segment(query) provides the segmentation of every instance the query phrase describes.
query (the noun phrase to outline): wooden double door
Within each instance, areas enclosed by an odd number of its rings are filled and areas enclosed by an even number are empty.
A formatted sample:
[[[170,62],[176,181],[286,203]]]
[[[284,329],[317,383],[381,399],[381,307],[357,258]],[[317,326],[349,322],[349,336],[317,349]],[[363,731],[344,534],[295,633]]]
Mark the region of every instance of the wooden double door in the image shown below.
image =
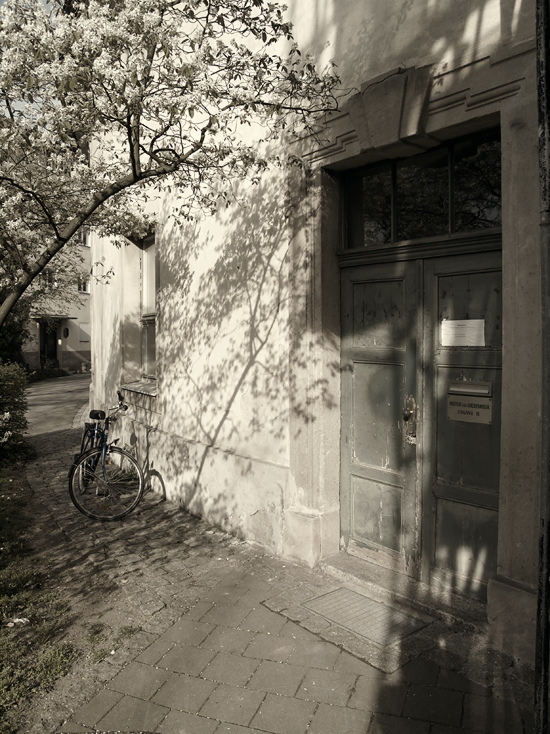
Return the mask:
[[[431,584],[439,584],[484,599],[488,579],[496,573],[500,447],[502,336],[501,260],[500,250],[488,251],[351,265],[342,267],[342,419],[341,473],[342,534],[348,552]]]

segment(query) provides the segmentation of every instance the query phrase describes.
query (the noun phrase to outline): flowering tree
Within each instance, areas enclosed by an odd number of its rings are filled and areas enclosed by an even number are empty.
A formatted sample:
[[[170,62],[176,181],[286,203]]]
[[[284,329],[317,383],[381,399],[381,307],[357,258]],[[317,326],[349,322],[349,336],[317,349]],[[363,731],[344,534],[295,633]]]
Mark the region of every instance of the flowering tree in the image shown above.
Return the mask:
[[[145,235],[155,223],[142,205],[152,191],[170,188],[178,203],[176,212],[190,218],[196,210],[213,211],[221,199],[229,199],[232,179],[256,179],[268,162],[265,144],[286,135],[313,134],[322,114],[337,107],[336,76],[331,69],[319,74],[310,58],[301,55],[280,5],[262,0],[71,0],[56,8],[37,0],[7,0],[0,9],[0,284],[9,287],[0,307],[0,327],[15,303],[53,258],[66,256],[82,225],[90,226],[102,236]]]

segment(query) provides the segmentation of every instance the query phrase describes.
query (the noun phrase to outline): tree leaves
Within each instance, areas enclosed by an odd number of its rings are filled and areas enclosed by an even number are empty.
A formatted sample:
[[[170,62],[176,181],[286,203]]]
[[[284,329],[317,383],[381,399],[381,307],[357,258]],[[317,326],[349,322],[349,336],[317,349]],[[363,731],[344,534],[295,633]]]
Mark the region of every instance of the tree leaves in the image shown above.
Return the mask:
[[[229,200],[234,179],[256,179],[265,162],[258,154],[260,144],[279,140],[282,132],[294,135],[314,135],[321,115],[337,107],[337,77],[332,70],[320,74],[312,60],[292,44],[285,57],[268,51],[292,39],[292,30],[279,5],[255,0],[198,0],[181,3],[161,0],[73,0],[68,13],[58,12],[40,0],[6,0],[0,8],[0,108],[0,227],[0,285],[8,281],[18,298],[53,258],[63,259],[66,246],[84,224],[107,236],[122,236],[129,225],[135,230],[152,226],[143,211],[152,187],[171,187],[183,217],[214,210],[220,197]]]

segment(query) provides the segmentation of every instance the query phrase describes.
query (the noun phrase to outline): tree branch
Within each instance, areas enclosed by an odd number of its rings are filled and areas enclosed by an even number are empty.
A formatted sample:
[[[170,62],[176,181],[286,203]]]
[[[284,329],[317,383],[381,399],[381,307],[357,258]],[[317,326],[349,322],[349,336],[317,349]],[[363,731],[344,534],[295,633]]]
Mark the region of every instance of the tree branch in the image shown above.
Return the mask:
[[[0,245],[7,252],[11,259],[16,261],[21,269],[25,272],[28,272],[28,265],[26,261],[23,257],[19,250],[14,244],[10,243],[6,237],[0,235]],[[6,255],[3,255],[0,261],[4,259]]]
[[[4,182],[9,184],[19,191],[35,201],[43,211],[50,225],[54,231],[56,237],[60,236],[59,235],[58,227],[49,210],[40,197],[36,192],[26,188],[11,178],[4,175],[0,175],[0,182]]]

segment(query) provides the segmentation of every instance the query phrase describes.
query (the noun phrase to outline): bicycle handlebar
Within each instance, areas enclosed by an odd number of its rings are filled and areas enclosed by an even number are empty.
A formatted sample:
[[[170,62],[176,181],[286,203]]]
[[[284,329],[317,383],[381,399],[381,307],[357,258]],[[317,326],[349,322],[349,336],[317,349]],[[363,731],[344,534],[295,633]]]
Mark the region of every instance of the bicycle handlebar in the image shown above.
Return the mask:
[[[120,390],[117,391],[118,401],[119,399],[118,405],[110,406],[109,410],[117,412],[120,411],[127,411],[128,409],[128,405],[124,403],[122,394]],[[114,413],[112,417],[111,415],[111,420],[114,416]]]
[[[128,410],[128,405],[124,403],[122,394],[120,390],[119,391],[118,389],[117,394],[119,401],[119,408],[124,411]]]

